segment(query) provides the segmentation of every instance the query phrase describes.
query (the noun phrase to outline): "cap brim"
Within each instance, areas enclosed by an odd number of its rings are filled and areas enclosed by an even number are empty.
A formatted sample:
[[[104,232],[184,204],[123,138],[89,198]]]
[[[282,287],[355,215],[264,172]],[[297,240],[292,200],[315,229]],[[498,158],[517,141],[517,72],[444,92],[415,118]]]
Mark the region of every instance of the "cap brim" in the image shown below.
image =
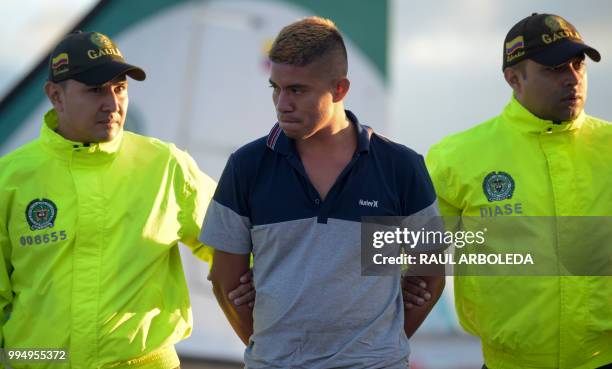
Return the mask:
[[[601,55],[597,50],[585,44],[569,40],[559,42],[555,45],[547,47],[541,52],[529,58],[540,64],[548,66],[555,66],[560,65],[579,55],[586,54],[592,61],[599,62],[601,59]]]
[[[140,81],[145,80],[146,74],[142,68],[116,60],[91,68],[72,77],[71,78],[88,85],[97,86],[108,82],[124,74],[129,76],[135,80]]]

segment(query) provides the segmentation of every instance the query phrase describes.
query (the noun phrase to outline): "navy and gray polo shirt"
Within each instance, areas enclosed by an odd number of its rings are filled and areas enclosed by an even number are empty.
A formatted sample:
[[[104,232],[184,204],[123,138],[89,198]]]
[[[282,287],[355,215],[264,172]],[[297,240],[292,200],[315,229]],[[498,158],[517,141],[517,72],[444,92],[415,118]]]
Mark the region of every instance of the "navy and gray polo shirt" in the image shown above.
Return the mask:
[[[288,138],[276,123],[267,136],[245,145],[230,156],[206,215],[200,239],[204,243],[222,251],[238,254],[254,253],[253,277],[257,294],[254,310],[254,332],[245,353],[246,368],[406,368],[409,347],[403,328],[403,309],[399,276],[361,276],[360,252],[360,223],[363,216],[408,216],[414,214],[437,215],[437,207],[434,190],[422,157],[406,147],[374,133],[369,127],[361,125],[353,114],[346,112],[358,133],[358,145],[351,161],[339,176],[323,201],[308,178],[292,139]]]

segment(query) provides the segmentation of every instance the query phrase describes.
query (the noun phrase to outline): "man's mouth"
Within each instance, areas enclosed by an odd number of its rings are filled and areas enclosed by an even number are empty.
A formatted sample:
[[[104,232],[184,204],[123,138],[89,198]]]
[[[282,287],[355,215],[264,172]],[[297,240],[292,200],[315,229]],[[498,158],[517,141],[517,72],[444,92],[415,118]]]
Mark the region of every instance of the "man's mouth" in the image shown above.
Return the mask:
[[[110,118],[101,119],[97,121],[98,124],[107,125],[113,125],[111,124],[116,123],[118,122],[114,119],[109,117]]]
[[[562,98],[562,101],[565,102],[575,103],[582,100],[583,99],[582,95],[576,94],[569,94]]]
[[[286,118],[280,117],[279,119],[279,123],[290,124],[295,124],[300,123],[300,120],[299,120],[295,118]]]

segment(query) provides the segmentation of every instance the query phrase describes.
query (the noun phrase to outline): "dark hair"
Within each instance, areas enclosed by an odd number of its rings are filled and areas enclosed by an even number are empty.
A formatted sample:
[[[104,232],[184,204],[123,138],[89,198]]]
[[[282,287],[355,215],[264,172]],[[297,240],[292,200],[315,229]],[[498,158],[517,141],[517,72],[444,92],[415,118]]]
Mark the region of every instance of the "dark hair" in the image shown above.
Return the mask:
[[[275,63],[303,66],[310,64],[315,61],[328,56],[334,56],[334,67],[342,77],[346,77],[348,70],[348,65],[346,48],[341,34],[335,25],[331,20],[313,16],[304,18],[287,26],[282,29],[274,41],[269,54],[269,60]]]

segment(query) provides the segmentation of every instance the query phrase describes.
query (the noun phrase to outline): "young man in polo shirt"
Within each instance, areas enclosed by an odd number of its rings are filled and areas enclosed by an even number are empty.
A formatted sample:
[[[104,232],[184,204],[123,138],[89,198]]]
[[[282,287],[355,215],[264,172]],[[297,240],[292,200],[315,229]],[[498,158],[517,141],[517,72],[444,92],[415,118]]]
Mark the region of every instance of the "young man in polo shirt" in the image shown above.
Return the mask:
[[[432,184],[426,171],[422,157],[405,147],[380,136],[359,123],[355,115],[344,109],[343,101],[349,89],[346,50],[341,35],[331,21],[316,17],[309,17],[285,27],[276,38],[269,55],[271,63],[270,83],[278,121],[268,135],[240,148],[229,159],[203,225],[201,240],[215,249],[211,278],[217,298],[233,328],[246,345],[245,360],[247,368],[291,367],[308,368],[351,367],[406,368],[409,352],[408,339],[427,315],[429,308],[404,318],[399,277],[367,277],[361,275],[360,242],[361,218],[365,216],[387,216],[436,215],[438,211]],[[239,279],[249,267],[249,255],[252,251],[254,257],[253,278],[257,293],[253,312],[248,306],[235,306],[227,299],[227,293],[239,284]],[[434,286],[430,309],[443,290],[443,277],[429,277],[427,282]]]

